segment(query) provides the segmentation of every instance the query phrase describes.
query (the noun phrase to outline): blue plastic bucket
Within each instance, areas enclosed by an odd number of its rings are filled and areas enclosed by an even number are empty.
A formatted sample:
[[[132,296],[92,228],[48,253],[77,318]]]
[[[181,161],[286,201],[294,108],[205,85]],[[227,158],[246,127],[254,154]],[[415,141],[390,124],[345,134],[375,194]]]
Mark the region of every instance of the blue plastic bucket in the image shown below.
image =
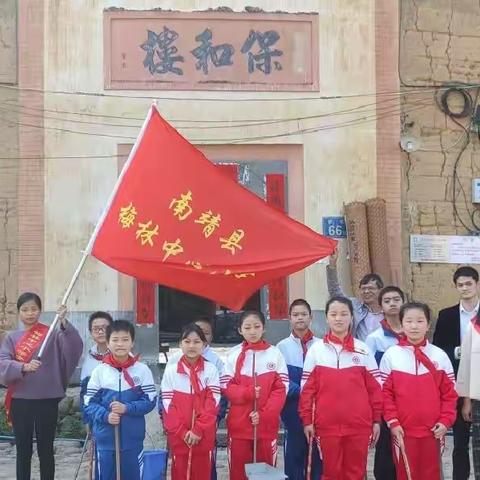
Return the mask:
[[[168,458],[168,450],[158,450],[144,451],[143,480],[165,480],[166,478]]]

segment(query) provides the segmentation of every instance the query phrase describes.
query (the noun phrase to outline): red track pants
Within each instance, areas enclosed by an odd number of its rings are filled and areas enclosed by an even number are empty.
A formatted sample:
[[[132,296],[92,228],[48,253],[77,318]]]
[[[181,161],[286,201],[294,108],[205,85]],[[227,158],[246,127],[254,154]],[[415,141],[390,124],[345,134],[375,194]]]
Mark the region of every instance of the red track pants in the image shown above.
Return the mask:
[[[322,437],[319,441],[322,457],[323,455],[323,469],[322,480],[364,480],[366,472],[368,452],[368,448],[370,439],[370,435],[357,435],[353,436],[336,436]]]
[[[417,438],[411,437],[404,437],[404,441],[407,460],[410,467],[411,476],[412,480],[441,480],[440,461],[440,448],[439,441],[432,436],[430,437]],[[405,466],[400,449],[397,445],[393,444],[393,453],[395,466],[397,474],[397,480],[407,480],[407,476]]]
[[[253,463],[253,440],[235,439],[230,438],[228,447],[229,461],[230,480],[247,480],[245,473],[245,464]],[[262,462],[273,466],[276,464],[277,448],[277,440],[257,440],[257,462],[261,463]]]
[[[172,453],[172,459],[171,476],[172,480],[185,480],[189,478],[192,480],[210,480],[212,463],[212,452],[206,451],[202,451],[198,452],[194,447],[192,451],[190,473],[190,477],[187,476],[189,454],[182,452],[179,454]]]

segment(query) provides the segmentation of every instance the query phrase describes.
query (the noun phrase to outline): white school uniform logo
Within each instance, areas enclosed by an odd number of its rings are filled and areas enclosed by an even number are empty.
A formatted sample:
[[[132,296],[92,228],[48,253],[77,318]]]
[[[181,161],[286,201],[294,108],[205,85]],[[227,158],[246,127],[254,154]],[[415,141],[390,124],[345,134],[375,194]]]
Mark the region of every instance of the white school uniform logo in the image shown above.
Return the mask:
[[[276,369],[276,364],[273,362],[268,362],[266,366],[267,369],[272,371]]]

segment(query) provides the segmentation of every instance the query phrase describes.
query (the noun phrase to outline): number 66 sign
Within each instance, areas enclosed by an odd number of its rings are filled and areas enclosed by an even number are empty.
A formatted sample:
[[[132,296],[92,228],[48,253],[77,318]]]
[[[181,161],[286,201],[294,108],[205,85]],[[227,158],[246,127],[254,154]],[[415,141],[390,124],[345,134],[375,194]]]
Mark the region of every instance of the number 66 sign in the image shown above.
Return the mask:
[[[347,232],[346,227],[345,218],[341,216],[335,217],[323,217],[323,235],[328,237],[337,238],[347,238]]]

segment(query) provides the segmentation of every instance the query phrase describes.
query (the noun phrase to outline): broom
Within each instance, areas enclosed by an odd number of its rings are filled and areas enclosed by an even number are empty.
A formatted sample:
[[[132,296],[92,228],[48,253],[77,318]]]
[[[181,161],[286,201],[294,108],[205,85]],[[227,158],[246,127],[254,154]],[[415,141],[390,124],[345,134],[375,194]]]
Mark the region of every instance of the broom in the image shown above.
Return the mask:
[[[404,464],[407,477],[407,480],[412,480],[411,472],[407,455],[406,456],[405,446],[402,440],[401,444],[399,441],[399,447],[401,452],[402,458]]]
[[[193,449],[193,445],[190,445],[189,450],[187,465],[187,480],[191,480],[191,471],[192,463]],[[191,427],[190,431],[192,431],[194,427],[195,415],[195,410],[192,403],[192,410]],[[190,391],[192,396],[192,386],[190,386]]]
[[[245,473],[248,479],[260,478],[271,479],[286,478],[284,474],[274,467],[265,463],[257,463],[257,425],[253,425],[253,464],[245,464]],[[252,369],[252,373],[254,389],[254,412],[257,412],[257,398],[256,394],[257,380],[256,367],[255,363],[256,361],[255,352],[253,352]]]
[[[307,468],[306,476],[306,480],[311,480],[312,469],[313,447],[313,437],[312,435],[309,439],[308,446]],[[314,400],[312,407],[312,425],[314,425],[315,415],[315,408],[316,404]]]

